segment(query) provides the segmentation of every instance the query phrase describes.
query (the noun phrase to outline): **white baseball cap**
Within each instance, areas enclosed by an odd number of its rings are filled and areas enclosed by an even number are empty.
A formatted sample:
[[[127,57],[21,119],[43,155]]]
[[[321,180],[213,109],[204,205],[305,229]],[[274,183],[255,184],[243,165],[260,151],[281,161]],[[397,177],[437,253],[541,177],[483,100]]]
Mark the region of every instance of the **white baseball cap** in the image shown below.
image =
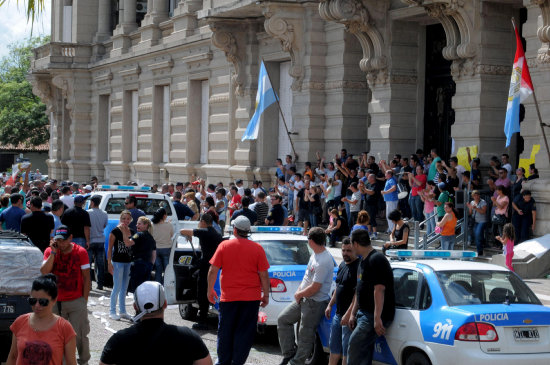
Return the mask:
[[[250,232],[250,229],[251,225],[250,221],[246,216],[242,215],[237,217],[237,218],[233,220],[233,226],[239,230],[239,231],[246,232]]]
[[[134,300],[138,313],[132,320],[135,322],[139,321],[144,315],[151,313],[160,309],[164,306],[165,300],[165,292],[163,286],[159,283],[155,281],[146,281],[137,287],[134,293]]]

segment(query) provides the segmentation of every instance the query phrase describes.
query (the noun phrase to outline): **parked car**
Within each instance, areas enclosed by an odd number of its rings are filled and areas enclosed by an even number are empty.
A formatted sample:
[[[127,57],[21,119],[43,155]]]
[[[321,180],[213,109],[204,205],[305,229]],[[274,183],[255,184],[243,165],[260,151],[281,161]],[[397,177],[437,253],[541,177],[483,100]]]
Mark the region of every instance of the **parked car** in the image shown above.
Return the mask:
[[[31,308],[27,300],[31,290],[33,280],[40,275],[40,269],[43,258],[42,252],[35,246],[32,243],[28,237],[19,233],[10,231],[0,231],[0,362],[5,362],[11,345],[12,334],[9,328],[15,319],[22,314],[30,312]]]

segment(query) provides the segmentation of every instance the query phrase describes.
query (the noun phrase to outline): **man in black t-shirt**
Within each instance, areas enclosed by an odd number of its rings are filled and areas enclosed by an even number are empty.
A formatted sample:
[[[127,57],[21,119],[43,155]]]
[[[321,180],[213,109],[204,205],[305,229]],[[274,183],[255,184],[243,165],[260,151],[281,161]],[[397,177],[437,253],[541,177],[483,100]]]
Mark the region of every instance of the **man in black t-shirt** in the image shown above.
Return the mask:
[[[371,238],[378,239],[377,230],[377,224],[376,219],[378,212],[379,205],[382,198],[381,193],[382,187],[380,183],[376,178],[376,174],[372,173],[367,176],[367,183],[361,188],[361,192],[365,195],[365,209],[368,213],[370,218],[368,226],[370,232],[373,232]]]
[[[359,364],[363,365],[372,364],[374,345],[377,337],[385,334],[387,328],[394,319],[395,311],[395,299],[392,269],[386,257],[371,246],[368,230],[359,229],[352,232],[351,239],[354,251],[362,257],[358,271],[356,294],[354,298],[352,307],[347,311],[343,318],[342,323],[347,325],[354,330],[349,341],[348,364]]]
[[[31,213],[24,215],[21,219],[21,233],[28,235],[34,245],[44,252],[46,248],[50,246],[50,238],[54,228],[54,220],[53,216],[42,211],[42,200],[38,197],[33,197],[30,201],[30,207]]]
[[[129,364],[133,365],[140,364],[169,364],[174,363],[192,365],[212,365],[212,361],[207,348],[201,338],[189,328],[169,325],[164,322],[164,312],[167,306],[164,289],[159,282],[146,281],[136,289],[134,296],[134,307],[137,313],[133,320],[138,323],[131,327],[118,331],[107,341],[101,356],[100,365],[115,364],[122,365]]]
[[[74,199],[74,207],[66,210],[61,219],[62,224],[68,226],[73,234],[73,243],[75,243],[86,249],[89,249],[90,239],[90,230],[91,224],[88,212],[82,208],[82,206],[86,199],[83,195],[77,195]]]
[[[202,254],[199,264],[199,272],[197,288],[197,298],[199,305],[199,322],[192,325],[193,329],[200,330],[208,330],[207,320],[208,316],[209,304],[207,293],[208,285],[207,278],[210,265],[209,261],[213,256],[219,244],[222,242],[223,238],[212,225],[213,219],[211,214],[203,214],[200,219],[198,229],[183,229],[179,232],[190,240],[194,236],[199,238]]]
[[[357,256],[354,252],[349,237],[346,237],[342,242],[342,255],[343,261],[339,266],[336,281],[336,289],[333,293],[330,301],[325,311],[326,318],[329,319],[332,312],[332,308],[336,303],[336,312],[331,325],[330,344],[329,342],[330,354],[329,364],[336,364],[342,356],[343,358],[342,362],[345,363],[351,331],[348,326],[342,326],[341,321],[342,318],[352,303],[355,294],[357,281],[357,272],[359,264],[359,260]]]
[[[265,220],[265,224],[271,226],[284,226],[285,215],[284,210],[281,204],[283,199],[280,195],[275,195],[271,197],[272,207],[269,212],[267,217]]]
[[[512,204],[513,210],[512,222],[515,228],[516,242],[514,243],[521,243],[529,238],[529,232],[530,228],[534,233],[536,222],[536,207],[535,200],[533,199],[529,190],[524,190],[521,194],[515,198]]]

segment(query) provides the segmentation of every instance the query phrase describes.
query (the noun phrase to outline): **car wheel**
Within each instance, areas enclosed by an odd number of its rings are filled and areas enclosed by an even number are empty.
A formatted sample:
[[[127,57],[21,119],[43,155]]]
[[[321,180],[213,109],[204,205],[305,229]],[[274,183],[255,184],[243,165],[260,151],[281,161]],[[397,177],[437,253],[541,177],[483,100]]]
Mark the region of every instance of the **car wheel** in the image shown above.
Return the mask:
[[[193,307],[192,304],[179,304],[179,312],[182,319],[192,321],[196,319],[197,317],[198,309]]]
[[[324,351],[320,338],[318,334],[316,334],[316,338],[314,344],[314,345],[311,356],[306,359],[305,362],[306,365],[322,365],[327,364],[327,357]]]
[[[420,352],[416,351],[418,352],[414,352],[409,356],[408,356],[406,360],[405,365],[431,365],[430,361],[424,353]]]

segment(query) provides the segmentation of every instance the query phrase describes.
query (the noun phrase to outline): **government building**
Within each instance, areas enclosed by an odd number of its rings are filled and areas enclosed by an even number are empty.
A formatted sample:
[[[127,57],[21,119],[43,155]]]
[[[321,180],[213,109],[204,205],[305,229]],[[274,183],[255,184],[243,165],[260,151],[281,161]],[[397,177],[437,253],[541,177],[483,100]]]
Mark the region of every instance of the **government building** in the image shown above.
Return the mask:
[[[520,158],[529,158],[534,145],[542,146],[535,160],[543,178],[550,174],[549,163],[533,98],[526,99],[521,115],[521,133],[515,135],[509,148],[505,148],[504,122],[516,43],[511,21],[514,17],[524,45],[543,118],[550,115],[550,0],[364,0],[278,1],[248,0],[52,0],[52,42],[34,50],[30,79],[35,92],[48,107],[51,137],[48,164],[51,177],[85,182],[92,174],[105,181],[152,183],[189,180],[192,174],[227,183],[237,178],[274,181],[274,159],[296,154],[299,164],[314,159],[317,150],[329,158],[345,147],[351,153],[367,152],[382,160],[398,152],[406,156],[419,148],[437,148],[441,156],[448,157],[462,146],[477,146],[484,165],[492,155],[510,154],[515,165]],[[274,104],[263,113],[258,140],[241,142],[241,138],[254,111],[260,64],[264,63],[279,98],[280,109]],[[545,179],[531,187],[540,202],[550,200]]]

